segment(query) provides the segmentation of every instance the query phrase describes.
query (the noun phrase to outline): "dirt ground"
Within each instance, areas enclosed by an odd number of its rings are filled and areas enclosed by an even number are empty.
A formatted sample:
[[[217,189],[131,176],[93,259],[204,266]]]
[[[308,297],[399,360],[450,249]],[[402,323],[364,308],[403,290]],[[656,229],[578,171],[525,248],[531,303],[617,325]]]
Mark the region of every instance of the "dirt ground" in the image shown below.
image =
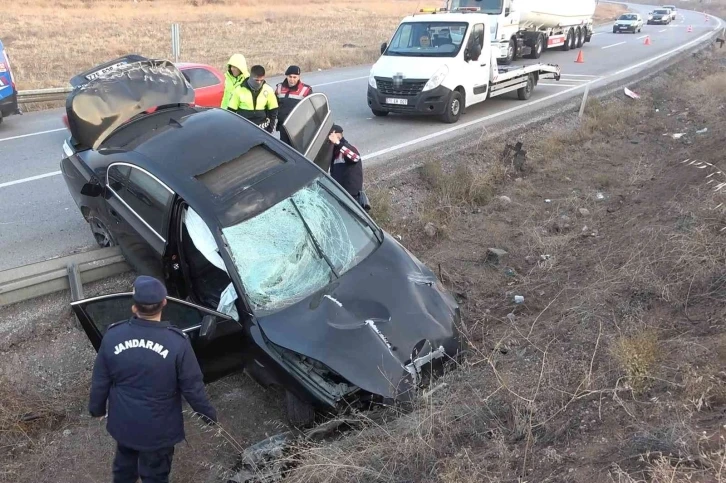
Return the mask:
[[[170,25],[174,22],[181,24],[181,61],[206,63],[222,69],[232,53],[241,52],[246,56],[250,66],[259,63],[265,66],[269,75],[282,74],[289,64],[298,64],[305,71],[371,63],[378,57],[380,44],[390,38],[401,19],[423,7],[444,5],[439,1],[421,3],[416,0],[377,0],[361,2],[350,0],[303,0],[292,2],[269,0],[263,3],[241,0],[15,0],[3,4],[3,20],[11,29],[2,33],[2,40],[11,58],[19,90],[65,87],[72,76],[104,61],[130,53],[159,57],[171,57]],[[601,3],[596,14],[598,20],[611,21],[623,7]]]
[[[726,482],[726,197],[726,171],[723,159],[726,99],[726,50],[715,48],[697,54],[635,89],[642,97],[635,101],[620,93],[603,101],[591,101],[581,122],[573,114],[506,137],[486,137],[446,156],[431,155],[422,167],[378,184],[372,191],[376,218],[429,266],[434,267],[462,304],[470,352],[466,362],[440,380],[433,395],[422,398],[416,409],[386,424],[368,422],[369,427],[329,444],[301,444],[290,458],[296,462],[286,481],[299,482],[646,482]],[[505,145],[521,141],[527,157],[505,154]],[[487,258],[488,248],[504,249],[509,254],[497,264]]]

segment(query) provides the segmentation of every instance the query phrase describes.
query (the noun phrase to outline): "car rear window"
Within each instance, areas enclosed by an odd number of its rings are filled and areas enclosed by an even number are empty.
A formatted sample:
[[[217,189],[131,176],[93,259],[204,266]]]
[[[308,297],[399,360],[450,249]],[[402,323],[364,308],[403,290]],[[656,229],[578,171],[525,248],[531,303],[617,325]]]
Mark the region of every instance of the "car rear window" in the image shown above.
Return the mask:
[[[210,191],[217,196],[223,197],[236,191],[241,187],[245,186],[245,182],[251,180],[264,172],[277,166],[283,165],[286,161],[262,145],[257,145],[242,155],[194,177]]]
[[[182,73],[189,82],[192,88],[196,89],[213,86],[220,84],[220,80],[209,70],[201,68],[190,68],[182,71]]]

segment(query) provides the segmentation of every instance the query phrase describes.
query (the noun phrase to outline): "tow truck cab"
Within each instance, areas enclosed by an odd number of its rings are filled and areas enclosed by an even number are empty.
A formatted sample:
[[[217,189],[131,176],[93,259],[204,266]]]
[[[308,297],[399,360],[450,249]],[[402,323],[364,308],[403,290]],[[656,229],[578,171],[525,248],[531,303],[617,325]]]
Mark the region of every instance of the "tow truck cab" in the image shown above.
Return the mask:
[[[12,114],[19,114],[17,98],[17,92],[13,75],[11,69],[9,57],[5,49],[0,39],[0,124],[3,118]]]
[[[442,13],[422,8],[422,14],[404,18],[389,43],[381,46],[382,55],[372,68],[369,78],[368,105],[376,116],[384,116],[391,112],[406,114],[428,114],[458,119],[459,114],[468,106],[485,100],[489,92],[490,71],[492,58],[489,32],[490,22],[488,15],[477,13]]]
[[[473,7],[465,7],[452,12],[442,9],[422,9],[420,14],[407,17],[402,20],[390,42],[381,46],[382,55],[371,69],[367,95],[368,104],[374,116],[385,116],[390,113],[440,116],[444,122],[455,123],[466,108],[492,97],[516,91],[521,100],[527,100],[540,79],[552,78],[560,80],[560,68],[555,65],[535,64],[523,66],[499,66],[490,41],[490,16]]]

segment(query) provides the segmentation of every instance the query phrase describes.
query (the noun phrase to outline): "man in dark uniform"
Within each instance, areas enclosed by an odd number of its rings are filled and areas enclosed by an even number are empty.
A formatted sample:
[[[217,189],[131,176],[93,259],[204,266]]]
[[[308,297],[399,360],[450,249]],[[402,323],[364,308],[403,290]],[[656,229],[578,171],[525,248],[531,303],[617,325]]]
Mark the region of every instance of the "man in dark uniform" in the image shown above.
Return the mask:
[[[331,129],[329,136],[329,141],[334,145],[330,170],[331,176],[356,200],[366,209],[371,209],[363,192],[363,175],[362,160],[356,147],[349,143],[343,136],[343,128],[336,124]]]
[[[105,417],[108,400],[108,413],[107,430],[118,444],[113,465],[113,483],[135,483],[140,475],[143,483],[168,482],[175,445],[185,439],[181,398],[182,394],[194,411],[202,415],[205,422],[216,421],[217,416],[206,395],[201,371],[190,343],[183,331],[161,320],[161,313],[166,304],[167,289],[159,280],[146,276],[140,276],[134,281],[133,318],[110,325],[102,340],[94,366],[89,406],[89,413],[95,417]]]
[[[312,87],[302,82],[300,78],[301,74],[301,70],[299,66],[292,65],[288,67],[285,73],[286,79],[281,83],[276,86],[275,92],[278,99],[279,109],[278,116],[277,129],[280,133],[280,139],[290,146],[290,140],[285,130],[282,129],[282,125],[295,107],[306,97],[313,93]]]

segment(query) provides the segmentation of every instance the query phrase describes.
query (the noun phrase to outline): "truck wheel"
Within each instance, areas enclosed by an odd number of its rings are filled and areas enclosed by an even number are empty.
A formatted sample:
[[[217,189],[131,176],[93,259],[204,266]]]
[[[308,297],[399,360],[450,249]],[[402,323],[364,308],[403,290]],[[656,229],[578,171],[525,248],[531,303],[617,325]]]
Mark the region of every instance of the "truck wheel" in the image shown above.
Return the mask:
[[[372,112],[374,116],[379,117],[384,117],[388,116],[389,112],[388,111],[384,111],[372,109]]]
[[[570,30],[567,35],[564,45],[562,46],[562,50],[564,51],[568,51],[571,49],[572,39],[572,31]]]
[[[532,48],[529,58],[536,59],[540,58],[543,51],[544,45],[544,41],[543,37],[540,33],[536,38],[534,46]]]
[[[286,391],[286,411],[288,420],[294,427],[303,427],[309,425],[315,421],[315,411],[312,405],[299,399],[296,395],[289,391]]]
[[[457,91],[453,91],[450,96],[448,101],[446,110],[442,117],[443,122],[452,124],[457,122],[459,120],[462,110],[463,106],[463,102],[461,94]]]
[[[518,98],[521,100],[528,100],[531,96],[532,92],[534,88],[534,83],[531,73],[528,77],[526,86],[521,88],[517,90]]]
[[[505,65],[509,65],[516,57],[516,44],[514,40],[515,39],[510,39],[508,47],[508,53],[506,58],[502,59],[499,60],[501,60],[501,64]]]
[[[575,38],[576,48],[580,48],[583,46],[584,42],[584,38],[583,31],[578,27],[576,30],[576,36]]]

